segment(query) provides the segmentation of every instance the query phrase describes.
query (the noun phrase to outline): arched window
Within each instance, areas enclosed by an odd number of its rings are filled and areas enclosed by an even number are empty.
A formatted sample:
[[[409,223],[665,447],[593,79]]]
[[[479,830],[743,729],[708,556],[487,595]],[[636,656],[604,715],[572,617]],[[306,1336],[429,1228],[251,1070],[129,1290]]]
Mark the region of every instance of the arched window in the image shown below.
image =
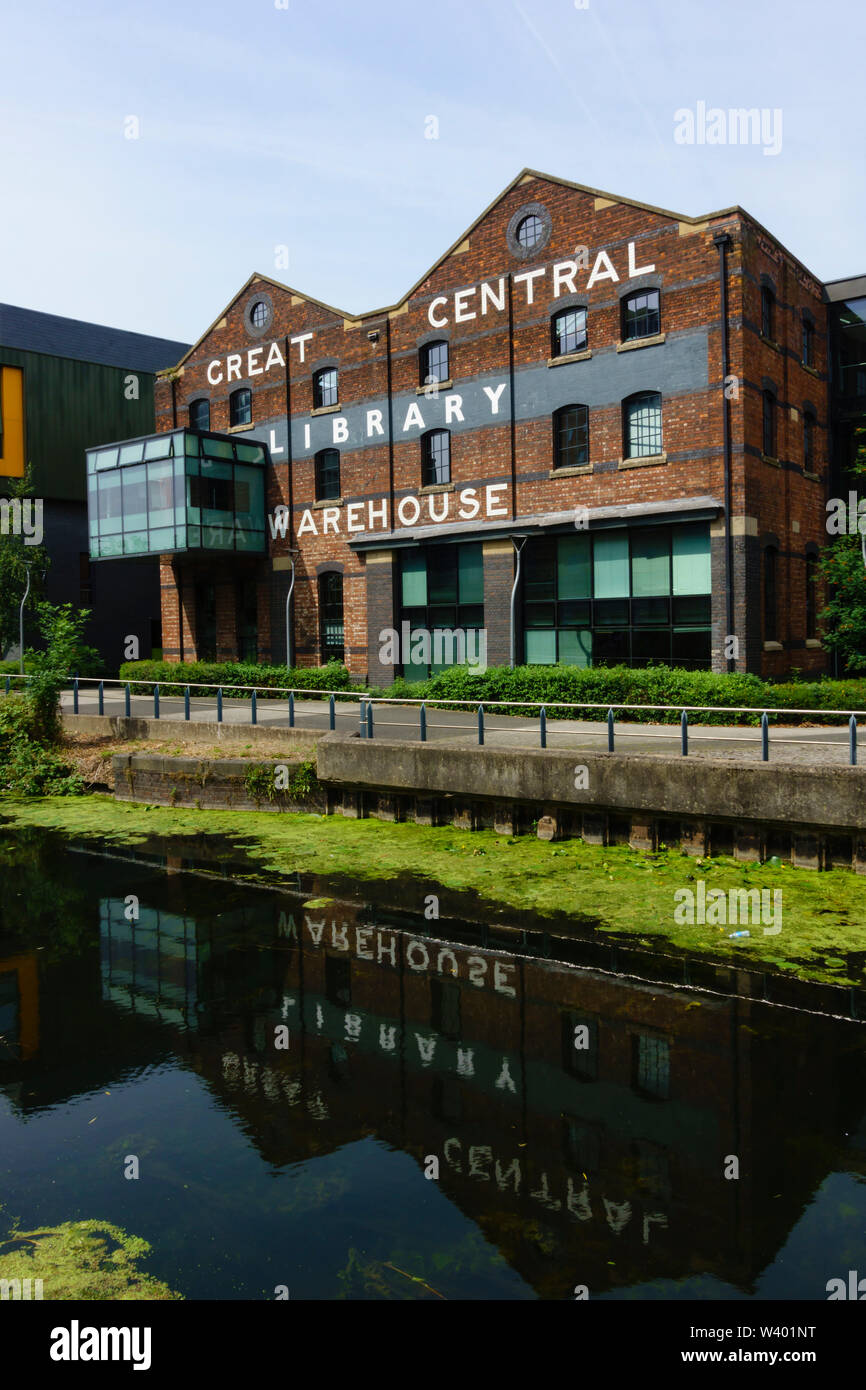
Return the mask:
[[[445,382],[450,379],[449,374],[449,346],[446,340],[440,340],[423,345],[419,353],[419,385]]]
[[[777,617],[778,604],[777,595],[778,573],[778,549],[774,546],[767,546],[764,551],[764,641],[777,641],[778,622]]]
[[[815,472],[815,433],[817,421],[814,412],[806,408],[803,415],[803,463],[804,469],[811,472]]]
[[[191,402],[189,406],[189,427],[195,430],[207,431],[210,427],[210,401],[204,397]]]
[[[241,388],[230,394],[230,426],[248,425],[252,423],[251,392],[250,388]]]
[[[762,447],[765,457],[776,458],[776,399],[772,390],[765,389],[762,394]]]
[[[338,572],[327,572],[319,577],[320,654],[323,663],[330,661],[344,661],[343,575]]]
[[[316,372],[313,377],[314,410],[334,406],[339,403],[338,373],[337,368],[327,367]]]
[[[318,452],[315,456],[315,496],[317,501],[335,499],[341,497],[340,462],[340,454],[338,450],[330,448]]]
[[[551,317],[551,354],[555,357],[585,350],[587,346],[587,312],[585,308],[574,308],[561,311]]]
[[[812,553],[806,555],[805,567],[806,607],[806,639],[815,639],[817,630],[817,598],[818,558],[816,554]]]
[[[553,465],[555,469],[584,466],[589,464],[588,409],[585,405],[568,405],[556,411],[553,417]]]
[[[762,336],[772,341],[774,340],[775,300],[775,296],[771,288],[765,285],[761,289],[761,332]]]
[[[450,430],[434,430],[426,433],[421,439],[422,455],[422,486],[450,483],[451,478],[450,455]]]
[[[640,392],[626,399],[623,404],[623,458],[634,458],[655,456],[662,453],[662,429],[661,394],[656,392]]]
[[[621,336],[623,342],[637,340],[658,335],[661,331],[660,318],[660,293],[658,289],[648,289],[627,294],[621,301]]]

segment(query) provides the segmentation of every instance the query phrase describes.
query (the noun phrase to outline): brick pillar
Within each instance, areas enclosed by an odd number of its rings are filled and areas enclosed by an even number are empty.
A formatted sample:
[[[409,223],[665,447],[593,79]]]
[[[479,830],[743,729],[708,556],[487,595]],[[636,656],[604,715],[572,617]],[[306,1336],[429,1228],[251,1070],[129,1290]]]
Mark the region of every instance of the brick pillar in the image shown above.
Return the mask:
[[[217,661],[236,661],[238,656],[237,641],[237,594],[235,577],[215,585],[217,648]]]
[[[367,552],[365,557],[368,670],[368,682],[373,687],[389,686],[395,677],[395,663],[380,661],[380,633],[387,629],[397,629],[397,605],[395,591],[395,569],[393,552],[388,550]]]
[[[510,659],[510,601],[514,572],[514,548],[510,539],[489,540],[483,543],[484,607],[484,621],[487,634],[487,666],[508,666]],[[519,648],[515,659],[520,663],[521,657]]]
[[[762,641],[762,617],[760,575],[760,553],[757,535],[757,520],[751,516],[736,513],[731,520],[733,569],[734,624],[733,635],[739,639],[739,654],[733,665],[735,670],[761,673],[763,652]],[[712,598],[711,603],[712,641],[712,670],[723,672],[727,670],[724,649],[727,625],[725,585],[725,533],[724,518],[720,517],[711,527]]]
[[[172,555],[161,555],[159,560],[161,618],[163,639],[163,659],[170,662],[177,662],[182,659],[180,626],[181,616],[180,593]]]
[[[182,661],[194,661],[197,656],[196,606],[194,577],[179,566],[176,572],[180,593],[181,617],[183,632],[183,642]]]

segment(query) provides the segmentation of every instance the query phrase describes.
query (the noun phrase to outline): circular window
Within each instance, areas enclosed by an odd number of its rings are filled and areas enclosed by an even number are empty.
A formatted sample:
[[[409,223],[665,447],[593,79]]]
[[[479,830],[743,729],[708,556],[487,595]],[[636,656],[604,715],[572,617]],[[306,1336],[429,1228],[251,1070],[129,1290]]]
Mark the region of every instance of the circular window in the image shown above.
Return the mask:
[[[543,205],[536,203],[528,203],[519,208],[511,218],[507,228],[506,237],[509,249],[516,258],[525,260],[538,254],[550,241],[552,230],[552,221],[549,213]]]
[[[268,330],[273,321],[274,315],[273,301],[268,293],[260,289],[246,304],[244,310],[244,323],[248,334],[254,338],[262,337]]]
[[[526,250],[533,249],[542,241],[544,232],[543,225],[540,218],[532,214],[521,220],[517,228],[517,241]]]

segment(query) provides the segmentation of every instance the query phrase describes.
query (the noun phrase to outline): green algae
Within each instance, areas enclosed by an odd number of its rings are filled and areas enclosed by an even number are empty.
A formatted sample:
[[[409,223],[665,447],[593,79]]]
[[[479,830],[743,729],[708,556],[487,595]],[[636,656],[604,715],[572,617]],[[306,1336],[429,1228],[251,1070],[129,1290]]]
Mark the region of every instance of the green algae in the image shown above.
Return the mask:
[[[180,1300],[183,1296],[139,1268],[139,1262],[152,1252],[147,1241],[129,1234],[111,1223],[95,1220],[83,1220],[25,1231],[14,1229],[0,1243],[0,1280],[41,1280],[42,1300],[81,1300],[94,1301],[117,1300]]]
[[[300,874],[344,876],[359,886],[409,875],[425,890],[469,891],[494,909],[535,913],[541,926],[548,917],[561,929],[564,915],[598,924],[598,929],[662,948],[667,945],[715,959],[790,972],[802,978],[840,984],[863,985],[866,956],[866,880],[849,870],[812,871],[775,863],[745,863],[729,858],[696,859],[671,848],[644,854],[625,847],[599,847],[579,841],[543,842],[532,836],[507,838],[494,832],[312,815],[181,809],[117,801],[107,796],[92,795],[78,798],[2,799],[0,813],[10,826],[55,829],[98,848],[145,847],[170,839],[173,852],[194,857],[211,835],[231,844],[234,856],[247,862],[241,877],[280,877]],[[751,928],[751,936],[731,941],[728,928],[709,924],[679,925],[674,921],[675,890],[696,887],[702,878],[708,888],[782,890],[782,932],[765,936],[761,924]]]

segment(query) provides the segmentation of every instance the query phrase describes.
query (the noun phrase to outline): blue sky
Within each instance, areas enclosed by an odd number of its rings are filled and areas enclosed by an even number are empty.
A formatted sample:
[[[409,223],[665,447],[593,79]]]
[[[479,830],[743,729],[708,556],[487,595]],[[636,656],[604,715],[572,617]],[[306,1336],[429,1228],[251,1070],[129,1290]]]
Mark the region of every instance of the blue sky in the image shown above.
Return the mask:
[[[727,0],[589,0],[582,10],[571,0],[362,0],[222,0],[137,4],[82,0],[73,6],[50,2],[6,7],[0,115],[3,135],[0,300],[193,342],[255,269],[353,313],[396,302],[524,166],[693,215],[740,203],[824,280],[866,272],[866,106],[861,95],[866,9],[861,0]],[[675,111],[708,107],[759,107],[782,112],[782,151],[766,156],[760,145],[682,145],[674,141]],[[124,122],[132,115],[140,122],[138,139],[125,139]],[[275,247],[288,247],[288,268],[275,265]],[[432,115],[438,120],[438,139],[424,138]]]

